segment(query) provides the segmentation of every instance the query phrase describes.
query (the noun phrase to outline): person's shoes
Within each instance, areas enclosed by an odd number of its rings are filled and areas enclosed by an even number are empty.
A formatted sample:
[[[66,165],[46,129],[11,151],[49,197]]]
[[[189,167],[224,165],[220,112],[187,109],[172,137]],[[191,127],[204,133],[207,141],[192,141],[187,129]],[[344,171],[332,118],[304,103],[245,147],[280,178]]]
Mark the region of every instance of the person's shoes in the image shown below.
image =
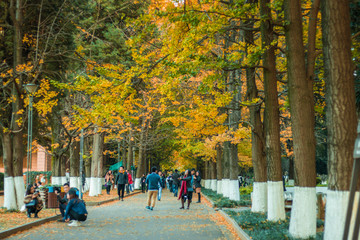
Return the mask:
[[[65,222],[64,219],[58,219],[57,222]]]
[[[151,207],[150,210],[153,211],[153,207]]]
[[[146,206],[146,209],[151,210],[150,206]]]
[[[186,209],[189,210],[191,208],[187,207]]]
[[[39,218],[37,213],[35,213],[34,218]]]
[[[68,226],[72,226],[76,227],[80,226],[80,223],[76,220],[75,220],[69,224],[68,225]]]
[[[201,203],[201,201],[197,201],[196,203]]]
[[[122,197],[121,201],[124,201]]]
[[[27,217],[30,218],[31,218],[31,214],[29,213],[27,213]]]
[[[180,207],[180,209],[184,209],[184,207]]]

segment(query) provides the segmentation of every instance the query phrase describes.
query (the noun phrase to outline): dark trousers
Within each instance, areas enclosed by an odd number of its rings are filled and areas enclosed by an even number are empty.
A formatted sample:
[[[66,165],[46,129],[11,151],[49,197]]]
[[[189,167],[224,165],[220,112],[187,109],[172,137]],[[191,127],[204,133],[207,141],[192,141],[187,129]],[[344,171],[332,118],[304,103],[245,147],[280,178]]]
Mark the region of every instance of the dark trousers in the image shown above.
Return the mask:
[[[69,213],[70,220],[84,221],[88,218],[87,217],[85,214],[79,214],[72,210]]]
[[[130,192],[129,184],[126,184],[126,193],[129,194]]]
[[[61,213],[62,217],[64,217],[66,208],[67,205],[65,204],[61,204],[60,202],[59,207],[59,209]]]
[[[111,186],[112,185],[106,185],[106,190],[107,194],[110,194]]]
[[[146,188],[146,184],[144,183],[142,183],[141,186],[142,192],[145,193]]]
[[[120,196],[123,200],[125,188],[125,184],[118,184],[117,190],[119,198],[120,200]]]

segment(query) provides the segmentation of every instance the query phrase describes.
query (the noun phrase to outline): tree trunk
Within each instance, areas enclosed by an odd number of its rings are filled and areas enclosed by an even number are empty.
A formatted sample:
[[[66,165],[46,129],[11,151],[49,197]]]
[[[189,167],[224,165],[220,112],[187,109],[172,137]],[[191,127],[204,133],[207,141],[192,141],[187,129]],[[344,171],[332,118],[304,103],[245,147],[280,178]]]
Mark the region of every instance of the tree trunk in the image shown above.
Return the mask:
[[[283,189],[282,177],[280,143],[279,109],[278,99],[275,57],[275,49],[272,45],[273,39],[273,30],[271,10],[269,6],[271,2],[268,0],[260,0],[260,14],[266,18],[262,21],[260,27],[261,31],[262,45],[263,49],[266,49],[263,55],[263,59],[264,71],[263,69],[264,79],[265,105],[265,128],[266,150],[268,177],[268,220],[272,221],[283,220],[285,219],[285,215]]]
[[[345,217],[353,162],[353,156],[354,144],[356,137],[356,120],[355,91],[351,47],[350,17],[349,2],[347,1],[328,0],[322,2],[322,11],[323,47],[325,74],[326,94],[326,113],[328,136],[328,186],[325,223],[325,232],[324,239],[342,239],[344,228]]]
[[[308,238],[315,237],[316,233],[316,190],[315,147],[316,145],[314,131],[315,120],[314,113],[314,100],[312,79],[307,79],[305,60],[304,43],[303,45],[301,2],[300,0],[284,0],[285,12],[285,18],[289,23],[285,28],[287,48],[288,72],[288,86],[294,149],[294,160],[296,180],[291,214],[291,218],[289,232],[295,238]]]
[[[217,178],[216,171],[217,173],[216,164],[214,161],[210,160],[209,162],[210,166],[210,187],[213,191],[217,191]]]
[[[132,143],[133,145],[132,140],[132,130],[130,130],[129,133],[129,144],[128,149],[127,164],[126,169],[129,170],[130,170],[132,165],[133,165],[133,156],[132,147],[133,149]]]
[[[100,134],[98,131],[98,128],[95,128],[95,133],[93,137],[93,151],[91,165],[91,174],[90,185],[89,196],[97,196],[98,194],[98,166],[99,168],[98,162],[99,160],[101,139]]]
[[[98,168],[97,179],[98,183],[97,188],[99,196],[100,195],[102,191],[102,186],[104,182],[104,176],[105,174],[103,169],[104,161],[104,154],[103,156],[104,148],[104,133],[102,132],[100,132],[98,137],[99,139],[99,148],[97,152],[97,156],[98,160],[97,159]]]
[[[230,173],[230,142],[226,141],[225,143],[224,141],[223,158],[223,171],[222,190],[222,194],[226,197],[230,196],[229,195],[229,191]]]
[[[11,136],[10,132],[3,132],[1,136],[2,142],[3,154],[4,174],[5,172],[4,179],[4,207],[8,209],[17,209],[16,196],[14,180],[12,165],[12,153],[13,155],[12,147],[12,143]]]
[[[249,107],[250,115],[250,122],[252,126],[252,158],[254,173],[254,179],[252,199],[252,212],[259,212],[263,213],[267,212],[267,177],[266,156],[264,146],[265,140],[264,135],[263,124],[261,120],[261,103],[255,103]],[[256,84],[256,72],[255,68],[246,68],[247,90],[247,99],[251,102],[258,98],[258,90]],[[246,44],[251,46],[254,45],[254,35],[253,31],[245,31],[245,38]],[[247,23],[253,25],[252,21]]]
[[[219,142],[216,147],[217,155],[216,164],[217,176],[216,174],[217,184],[217,192],[218,194],[222,194],[222,187],[223,169],[223,165],[222,167],[223,161],[222,145]]]
[[[71,146],[70,149],[70,186],[73,187],[80,189],[79,188],[79,183],[80,155],[80,142],[74,141]]]

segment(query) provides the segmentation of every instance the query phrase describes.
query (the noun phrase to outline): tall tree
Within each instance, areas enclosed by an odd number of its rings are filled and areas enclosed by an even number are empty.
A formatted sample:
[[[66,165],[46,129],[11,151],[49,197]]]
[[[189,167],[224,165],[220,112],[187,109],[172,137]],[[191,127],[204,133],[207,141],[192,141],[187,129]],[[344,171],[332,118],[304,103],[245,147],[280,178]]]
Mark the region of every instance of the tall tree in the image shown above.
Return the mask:
[[[273,44],[274,36],[272,14],[269,0],[260,0],[260,14],[263,18],[260,25],[261,32],[262,46],[264,50],[263,59],[263,64],[264,68],[263,72],[264,78],[265,104],[265,113],[264,120],[266,145],[265,145],[267,161],[268,179],[268,219],[272,221],[282,220],[285,219],[285,211],[283,191],[282,173],[280,147],[279,109],[277,85],[275,47]]]
[[[349,2],[347,1],[328,0],[322,2],[321,11],[322,14],[323,46],[326,92],[326,103],[327,109],[326,113],[328,134],[328,186],[326,210],[325,223],[325,232],[324,239],[342,239],[344,228],[346,209],[348,201],[350,181],[353,161],[353,152],[356,135],[356,122],[355,91],[351,47],[350,17]]]

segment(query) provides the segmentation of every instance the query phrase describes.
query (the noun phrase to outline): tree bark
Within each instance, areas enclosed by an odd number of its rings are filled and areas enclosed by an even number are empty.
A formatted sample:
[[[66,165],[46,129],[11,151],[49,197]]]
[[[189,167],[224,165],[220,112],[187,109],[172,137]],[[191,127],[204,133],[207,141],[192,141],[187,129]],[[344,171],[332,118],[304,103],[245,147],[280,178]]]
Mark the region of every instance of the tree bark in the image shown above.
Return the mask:
[[[74,141],[70,149],[70,176],[73,177],[79,177],[80,157],[80,142],[78,142]]]
[[[268,220],[273,221],[281,220],[285,219],[284,202],[283,196],[282,181],[281,153],[280,148],[280,137],[279,114],[278,94],[277,89],[275,48],[273,45],[273,33],[274,35],[271,9],[269,8],[270,2],[269,0],[260,0],[260,15],[264,17],[265,19],[261,21],[260,29],[261,31],[262,46],[265,50],[263,56],[263,65],[265,101],[265,117],[264,115],[266,147],[265,147],[267,160],[268,182]]]
[[[352,61],[351,46],[350,15],[349,1],[328,0],[322,2],[321,8],[322,12],[323,48],[326,91],[326,113],[328,136],[327,140],[328,146],[328,189],[326,206],[325,229],[324,239],[342,239],[343,235],[346,209],[347,203],[349,196],[349,190],[353,161],[353,153],[356,136],[356,114],[355,99],[354,70]]]
[[[287,48],[288,87],[294,148],[295,183],[294,198],[289,231],[292,236],[296,238],[306,238],[315,237],[316,233],[316,178],[315,155],[315,141],[314,128],[315,124],[314,109],[313,83],[312,79],[308,79],[305,61],[305,50],[303,40],[303,34],[301,4],[301,0],[284,0],[285,18],[289,23],[285,28]]]
[[[130,169],[133,164],[133,154],[132,147],[133,149],[132,143],[133,145],[132,140],[132,130],[130,130],[129,133],[129,140],[127,160],[127,164],[126,169],[129,170],[130,170]]]
[[[222,180],[223,176],[223,165],[222,167],[223,158],[222,147],[220,143],[218,143],[216,147],[217,152],[216,167],[216,171],[217,169],[216,173],[217,173],[216,179],[218,180]]]

